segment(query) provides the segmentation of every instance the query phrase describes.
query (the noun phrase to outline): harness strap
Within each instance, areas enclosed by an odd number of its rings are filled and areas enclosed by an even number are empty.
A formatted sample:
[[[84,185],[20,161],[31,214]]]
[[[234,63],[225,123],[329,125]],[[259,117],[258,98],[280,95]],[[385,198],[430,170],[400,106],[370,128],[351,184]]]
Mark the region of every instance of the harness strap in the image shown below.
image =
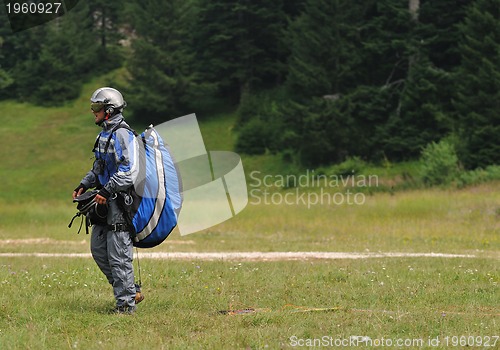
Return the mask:
[[[73,217],[68,225],[68,228],[71,228],[73,223],[76,218],[81,216],[82,215],[81,212],[79,212],[75,214],[74,217]]]
[[[82,217],[82,213],[80,212],[76,213],[74,216],[71,220],[68,226],[70,229],[74,221],[77,217],[81,217],[80,225],[77,234],[79,234],[82,228],[84,220],[85,220],[86,224],[86,233],[89,234],[88,227],[89,224],[90,226],[90,223],[86,217]]]
[[[137,132],[129,126],[127,125],[123,125],[122,122],[124,121],[122,121],[118,124],[111,130],[104,149],[104,154],[106,154],[110,145],[112,136],[112,134],[116,131],[121,128],[124,128],[130,131],[135,135],[133,136],[138,136]],[[98,150],[98,147],[100,139],[100,133],[98,137],[96,140],[92,151]]]
[[[85,217],[86,226],[85,224],[86,229],[86,233],[88,236],[89,232],[89,228],[91,225],[90,219],[89,217]],[[82,221],[83,223],[83,220]],[[80,227],[81,229],[81,226]]]

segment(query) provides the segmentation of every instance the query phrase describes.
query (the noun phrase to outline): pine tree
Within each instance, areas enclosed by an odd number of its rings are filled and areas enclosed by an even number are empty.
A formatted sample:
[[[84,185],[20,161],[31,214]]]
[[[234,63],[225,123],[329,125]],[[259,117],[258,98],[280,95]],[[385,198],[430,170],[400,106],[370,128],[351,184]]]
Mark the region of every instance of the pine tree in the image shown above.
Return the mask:
[[[453,118],[454,113],[453,100],[455,88],[453,78],[453,72],[460,63],[460,56],[458,52],[458,39],[460,35],[458,25],[465,15],[466,4],[472,0],[458,0],[451,6],[449,0],[422,0],[417,15],[413,16],[411,35],[410,55],[408,61],[408,70],[396,112],[391,117],[387,126],[387,141],[384,148],[386,155],[395,159],[416,158],[427,144],[438,141],[452,131],[454,123]]]
[[[88,15],[88,5],[82,2],[65,15],[41,27],[45,35],[38,54],[24,61],[21,66],[25,71],[25,75],[18,77],[17,81],[21,94],[25,94],[35,87],[27,97],[30,101],[40,104],[59,104],[78,96],[83,82],[95,69],[98,63],[97,56],[89,53],[89,49],[95,47],[92,23],[91,19]]]
[[[287,37],[291,52],[288,66],[289,72],[287,80],[287,84],[294,97],[303,100],[313,96],[333,95],[346,92],[355,85],[357,81],[356,77],[357,73],[355,68],[361,61],[359,54],[360,39],[357,26],[362,13],[362,6],[355,1],[337,0],[333,1],[327,0],[310,0],[305,3],[305,10],[290,26]]]
[[[8,89],[2,90],[2,98],[21,98],[26,101],[37,87],[37,77],[32,77],[29,71],[32,62],[36,63],[40,49],[45,38],[45,33],[41,25],[40,26],[13,34],[7,21],[0,24],[2,27],[2,36],[3,40],[2,47],[2,59],[1,63],[2,67],[9,75],[11,82]],[[33,78],[33,83],[29,83],[30,78]]]
[[[303,124],[300,132],[301,138],[299,150],[300,159],[302,164],[312,166],[342,161],[351,154],[350,146],[352,143],[353,132],[352,123],[352,119],[348,116],[343,115],[335,101],[321,98],[315,98],[308,105],[305,115],[302,116]]]
[[[421,4],[419,12],[419,27],[417,31],[417,35],[420,42],[420,48],[425,55],[435,67],[449,72],[456,68],[460,63],[460,55],[458,46],[460,39],[460,32],[457,25],[464,20],[467,6],[471,4],[474,0],[421,0]]]
[[[198,79],[193,72],[194,56],[192,49],[192,27],[195,11],[192,1],[174,0],[166,3],[160,0],[137,1],[131,8],[134,20],[132,24],[137,37],[132,43],[132,53],[126,65],[130,75],[129,87],[125,89],[129,106],[135,119],[144,119],[148,122],[162,122],[186,112],[185,106],[190,104],[195,97],[198,86]]]
[[[201,0],[199,6],[200,10],[197,22],[195,44],[197,51],[196,59],[199,64],[198,69],[204,80],[216,84],[222,94],[232,97],[234,101],[239,101],[242,95],[254,89],[276,85],[284,75],[285,69],[286,49],[282,43],[282,30],[286,24],[285,13],[283,9],[283,0],[270,1],[260,0]]]
[[[111,66],[108,62],[113,62],[113,67],[121,63],[116,54],[105,57],[99,56],[99,37],[96,32],[93,14],[88,2],[66,2],[68,11],[65,15],[45,24],[12,34],[6,33],[2,49],[4,53],[2,64],[9,73],[9,77],[12,82],[8,89],[4,89],[1,97],[15,98],[40,104],[47,104],[62,103],[78,96],[82,83],[92,74],[100,74]]]
[[[100,72],[106,72],[115,68],[119,67],[123,64],[123,60],[119,46],[119,41],[124,36],[119,32],[126,26],[125,16],[123,16],[126,6],[124,3],[118,0],[87,0],[89,13],[88,15],[93,21],[93,31],[95,36],[99,43],[94,46],[94,53],[98,55],[98,60],[101,63],[98,68]]]
[[[436,142],[452,131],[452,124],[449,114],[451,110],[452,93],[453,89],[451,78],[451,74],[435,67],[424,57],[419,57],[413,64],[404,83],[405,88],[398,98],[399,107],[392,114],[385,126],[386,137],[383,147],[385,155],[391,159],[398,160],[406,160],[418,157],[425,146],[432,142]]]
[[[467,168],[483,167],[492,164],[500,164],[500,144],[499,140],[500,128],[500,0],[476,0],[467,11],[466,19],[460,27],[462,38],[460,42],[461,65],[455,81],[458,87],[456,106],[459,119],[458,128],[458,133],[463,143],[459,148],[459,156]]]
[[[423,4],[423,12],[419,1],[410,2],[408,9],[402,8],[398,11],[400,20],[400,28],[404,28],[404,39],[400,43],[400,59],[396,64],[385,86],[394,88],[397,95],[397,103],[388,110],[389,117],[382,130],[385,135],[384,142],[381,147],[387,157],[394,160],[401,160],[415,158],[419,156],[422,150],[428,143],[439,140],[451,131],[452,94],[453,86],[450,73],[432,63],[432,59],[444,67],[448,67],[454,63],[445,61],[453,56],[453,49],[447,55],[441,51],[442,57],[429,50],[428,42],[445,42],[450,39],[440,38],[436,40],[436,24],[432,23],[428,15],[440,9],[440,2]],[[456,35],[451,25],[448,30],[452,39]],[[454,19],[458,23],[459,15],[452,16],[448,14],[448,20]],[[402,33],[396,32],[393,37],[397,37]],[[457,8],[454,12],[461,13]],[[394,78],[399,75],[399,79]]]
[[[4,24],[0,23],[0,100],[6,93],[6,88],[10,86],[14,82],[10,75],[5,69],[6,62],[5,61],[5,55],[3,51],[3,48],[6,42],[5,36],[6,38],[10,32],[6,22],[2,23]],[[0,17],[5,16],[4,8],[0,8]]]
[[[285,117],[298,128],[295,134],[304,136],[300,143],[301,153],[313,161],[343,161],[345,156],[359,156],[372,159],[381,158],[386,147],[387,136],[394,137],[387,130],[388,117],[397,113],[400,98],[407,74],[411,55],[411,17],[406,3],[394,0],[387,0],[380,2],[311,1],[306,4],[306,10],[291,27],[292,54],[290,58],[290,74],[287,82],[295,99],[315,110],[323,104],[327,110],[308,116],[297,112]],[[318,149],[316,156],[309,144],[322,145],[320,150],[328,150],[329,156]],[[312,96],[323,96],[327,101],[317,100]]]
[[[415,20],[409,10],[407,1],[395,0],[378,0],[380,1],[366,2],[364,20],[359,29],[362,43],[362,47],[358,54],[363,58],[357,68],[356,81],[358,85],[398,88],[400,91],[403,83],[407,76],[411,56],[415,54],[414,49],[415,44],[411,29],[415,26]]]

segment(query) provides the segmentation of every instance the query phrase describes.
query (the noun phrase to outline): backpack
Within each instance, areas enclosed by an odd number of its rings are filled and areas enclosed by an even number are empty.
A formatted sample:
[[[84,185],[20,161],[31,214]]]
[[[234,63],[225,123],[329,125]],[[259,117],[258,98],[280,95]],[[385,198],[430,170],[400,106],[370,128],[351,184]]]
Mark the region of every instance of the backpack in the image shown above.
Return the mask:
[[[158,245],[163,242],[177,225],[177,220],[182,204],[182,184],[180,174],[172,157],[171,153],[158,132],[151,125],[144,132],[139,135],[127,125],[118,124],[111,132],[104,149],[105,155],[110,145],[112,134],[120,128],[125,128],[142,140],[139,144],[139,172],[136,183],[125,192],[118,193],[118,201],[124,212],[124,216],[129,228],[134,246],[141,248],[150,248]],[[80,205],[76,207],[79,211],[74,218],[83,214],[87,217],[86,225],[96,223],[89,219],[90,212],[86,210],[89,206]]]
[[[124,210],[126,220],[130,227],[134,246],[141,248],[150,248],[156,246],[165,240],[177,224],[177,220],[182,204],[182,184],[179,171],[168,148],[159,134],[151,124],[139,137],[141,138],[139,160],[140,159],[138,181],[125,193],[120,193],[122,199],[121,203]]]

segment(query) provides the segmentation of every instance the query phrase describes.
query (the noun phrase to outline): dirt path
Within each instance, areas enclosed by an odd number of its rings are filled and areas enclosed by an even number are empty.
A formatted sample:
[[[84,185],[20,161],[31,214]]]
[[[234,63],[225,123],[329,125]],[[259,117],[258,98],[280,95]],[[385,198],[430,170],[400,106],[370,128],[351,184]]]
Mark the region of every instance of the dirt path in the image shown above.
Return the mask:
[[[318,259],[327,260],[350,259],[389,258],[471,258],[475,258],[475,255],[457,254],[429,253],[414,253],[392,252],[381,253],[363,252],[146,252],[140,251],[140,259],[188,260],[198,260],[209,261],[220,260],[235,261],[279,261],[302,260],[311,260]],[[91,258],[90,253],[0,253],[0,258],[5,257],[27,257],[50,258]]]

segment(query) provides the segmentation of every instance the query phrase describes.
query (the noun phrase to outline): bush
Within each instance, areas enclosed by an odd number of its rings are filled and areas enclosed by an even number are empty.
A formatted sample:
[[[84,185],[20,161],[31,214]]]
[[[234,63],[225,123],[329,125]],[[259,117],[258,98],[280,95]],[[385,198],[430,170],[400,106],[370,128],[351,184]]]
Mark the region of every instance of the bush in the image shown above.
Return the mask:
[[[238,126],[242,126],[249,122],[256,117],[267,119],[280,115],[279,107],[278,106],[283,104],[286,100],[283,89],[275,89],[273,90],[268,90],[259,92],[252,94],[245,92],[241,98],[237,113],[238,117]]]
[[[236,145],[236,151],[249,154],[262,154],[268,151],[275,152],[283,148],[281,144],[284,137],[290,136],[288,130],[284,128],[282,111],[278,108],[281,97],[281,90],[277,90],[258,93],[254,95],[246,94],[243,96],[238,111],[238,122],[237,129],[239,133]]]
[[[252,155],[260,154],[264,154],[269,146],[272,140],[272,131],[269,127],[264,121],[259,118],[256,118],[251,120],[242,127],[239,134],[236,145],[236,151]]]
[[[349,176],[353,175],[360,174],[366,166],[366,162],[358,157],[351,157],[353,158],[348,158],[343,162],[339,164],[333,166],[329,169],[329,173],[333,175],[342,176]]]
[[[470,185],[474,185],[485,182],[489,181],[500,180],[500,166],[489,166],[484,169],[479,168],[474,170],[466,171],[459,174],[458,178],[457,187],[464,187]]]
[[[458,158],[454,147],[448,140],[442,140],[438,143],[432,142],[426,146],[422,152],[420,161],[421,163],[421,173],[423,182],[427,185],[449,185],[459,174]]]

